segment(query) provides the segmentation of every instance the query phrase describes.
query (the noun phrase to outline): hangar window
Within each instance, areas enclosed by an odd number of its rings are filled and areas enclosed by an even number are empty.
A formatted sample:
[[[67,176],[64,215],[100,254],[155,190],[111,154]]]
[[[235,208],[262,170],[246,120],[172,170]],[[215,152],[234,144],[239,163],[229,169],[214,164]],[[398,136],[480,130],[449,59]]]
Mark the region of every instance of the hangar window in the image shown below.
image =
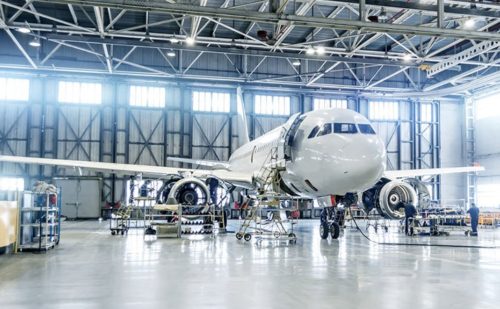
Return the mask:
[[[334,126],[334,133],[347,134],[353,134],[358,132],[357,128],[356,128],[355,124],[349,123],[335,123]]]
[[[421,120],[422,122],[426,122],[428,123],[432,122],[432,104],[430,103],[422,103],[421,106],[420,114]]]
[[[318,98],[314,98],[313,103],[313,110],[338,108],[347,109],[347,100],[343,99],[332,99]]]
[[[230,94],[223,92],[209,92],[193,91],[192,98],[193,102],[193,111],[210,112],[219,112],[226,113],[230,112]]]
[[[262,115],[271,115],[286,116],[290,115],[290,97],[286,96],[277,96],[255,95],[255,113]]]
[[[3,177],[1,178],[0,179],[0,190],[5,191],[23,191],[24,189],[24,179],[22,178],[13,178]]]
[[[369,105],[369,118],[373,120],[397,120],[399,117],[399,106],[398,102],[392,101],[371,101]]]
[[[144,107],[157,108],[161,108],[165,107],[165,88],[161,87],[143,86],[138,86],[132,85],[131,87],[130,85],[129,104],[132,106]]]
[[[64,81],[60,81],[58,89],[58,102],[62,103],[83,104],[93,104],[97,105],[102,103],[102,85],[98,83],[71,82]]]
[[[0,100],[23,101],[27,101],[29,98],[29,79],[1,78],[0,79]]]

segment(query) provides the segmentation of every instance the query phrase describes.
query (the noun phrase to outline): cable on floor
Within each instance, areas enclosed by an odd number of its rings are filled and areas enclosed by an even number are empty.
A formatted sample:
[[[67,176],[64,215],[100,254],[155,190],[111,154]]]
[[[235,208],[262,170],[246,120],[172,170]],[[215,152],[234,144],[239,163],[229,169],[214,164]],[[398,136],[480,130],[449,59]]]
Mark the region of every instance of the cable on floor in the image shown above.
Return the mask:
[[[379,245],[400,246],[404,246],[427,247],[438,247],[461,248],[465,248],[488,249],[496,249],[500,248],[500,246],[489,246],[467,245],[463,245],[441,244],[436,244],[408,243],[400,242],[402,243],[396,242],[379,242],[370,238],[370,237],[366,235],[358,225],[354,217],[351,216],[354,223],[357,229],[362,235],[366,239],[371,242]],[[348,206],[350,214],[352,214],[350,205]]]

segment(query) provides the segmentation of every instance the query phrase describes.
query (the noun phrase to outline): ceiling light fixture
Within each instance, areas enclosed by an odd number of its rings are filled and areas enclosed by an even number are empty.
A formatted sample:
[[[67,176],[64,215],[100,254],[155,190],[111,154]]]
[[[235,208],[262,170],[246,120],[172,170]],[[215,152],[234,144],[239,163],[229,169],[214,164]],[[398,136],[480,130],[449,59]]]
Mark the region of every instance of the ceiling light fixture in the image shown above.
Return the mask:
[[[29,42],[29,45],[33,47],[36,47],[37,48],[41,46],[41,44],[39,38],[35,38]]]
[[[309,55],[314,55],[315,53],[315,51],[313,47],[308,47],[306,50],[306,54]]]
[[[320,54],[320,56],[325,54],[325,47],[321,46],[317,46],[319,47],[316,47],[316,51],[319,56]]]
[[[191,45],[190,46],[195,44],[195,39],[192,37],[187,37],[185,41],[187,45]]]
[[[177,54],[173,51],[170,51],[165,54],[169,57],[175,57],[176,55]]]
[[[25,34],[29,33],[32,31],[27,27],[20,27],[16,29],[19,32]]]
[[[171,38],[170,37],[170,41],[172,44],[176,44],[179,43],[179,38],[178,40],[175,36]]]
[[[294,60],[292,63],[293,66],[300,66],[301,64],[300,60]]]
[[[471,18],[467,19],[464,23],[464,28],[469,29],[473,28],[475,25],[475,20]]]
[[[382,22],[386,22],[388,19],[388,17],[384,7],[383,8],[382,6],[381,11],[378,17],[378,21]]]
[[[412,60],[412,56],[410,54],[406,54],[403,56],[403,60],[406,62],[410,62]]]

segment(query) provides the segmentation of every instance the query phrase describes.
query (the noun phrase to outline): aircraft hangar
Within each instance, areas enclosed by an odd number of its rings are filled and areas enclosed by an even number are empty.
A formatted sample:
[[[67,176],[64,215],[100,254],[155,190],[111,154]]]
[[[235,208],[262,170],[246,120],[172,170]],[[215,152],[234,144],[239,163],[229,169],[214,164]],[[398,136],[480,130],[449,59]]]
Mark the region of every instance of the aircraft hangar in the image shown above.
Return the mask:
[[[500,5],[497,0],[241,0],[0,0],[0,308],[58,307],[63,308],[143,307],[214,308],[305,308],[343,307],[348,308],[498,308],[500,275],[500,234],[496,229],[500,221],[500,106]]]

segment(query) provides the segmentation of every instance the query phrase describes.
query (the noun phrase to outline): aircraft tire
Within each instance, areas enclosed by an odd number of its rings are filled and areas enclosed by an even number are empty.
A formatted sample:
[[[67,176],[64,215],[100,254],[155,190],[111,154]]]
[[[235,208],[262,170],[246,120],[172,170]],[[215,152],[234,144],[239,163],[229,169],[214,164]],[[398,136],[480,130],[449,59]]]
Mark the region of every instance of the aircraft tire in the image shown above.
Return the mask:
[[[332,239],[338,239],[340,235],[340,227],[338,223],[336,222],[331,223],[330,232]]]
[[[320,237],[323,239],[327,239],[328,237],[329,231],[329,227],[328,223],[324,222],[323,221],[320,225]]]

